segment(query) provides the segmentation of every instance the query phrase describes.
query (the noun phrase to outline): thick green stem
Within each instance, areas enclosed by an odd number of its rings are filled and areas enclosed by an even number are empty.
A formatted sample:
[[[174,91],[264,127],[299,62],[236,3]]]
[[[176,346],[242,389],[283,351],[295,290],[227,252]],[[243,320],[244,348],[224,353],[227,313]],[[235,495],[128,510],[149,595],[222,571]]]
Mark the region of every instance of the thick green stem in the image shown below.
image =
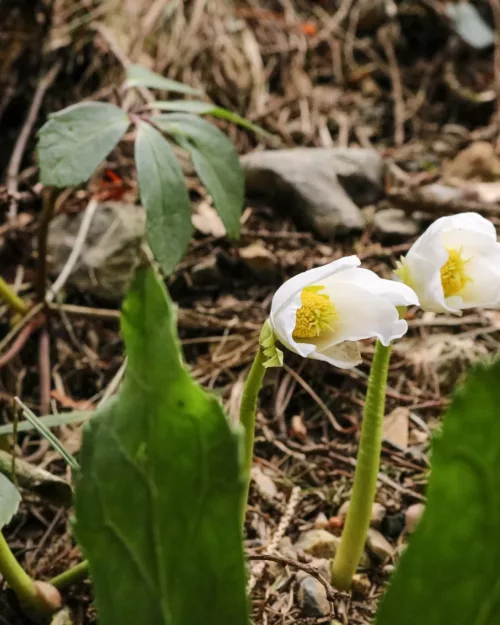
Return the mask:
[[[12,589],[25,609],[29,612],[38,615],[43,615],[50,614],[52,610],[37,589],[35,581],[26,573],[12,553],[2,532],[0,530],[0,574]]]
[[[386,347],[377,341],[367,391],[352,495],[340,544],[333,562],[331,572],[333,585],[340,590],[349,590],[352,579],[361,559],[370,522],[372,506],[375,499],[377,479],[380,461],[386,388],[391,347]]]
[[[29,307],[13,290],[5,281],[4,279],[0,277],[0,299],[2,299],[7,303],[10,308],[21,315],[25,315],[28,311]]]
[[[50,584],[60,590],[70,585],[81,582],[88,577],[89,571],[89,565],[87,560],[85,560],[50,580]]]
[[[240,422],[244,429],[245,434],[243,468],[244,472],[245,486],[242,503],[241,518],[242,527],[245,520],[247,503],[250,484],[255,432],[255,420],[257,400],[262,384],[266,369],[264,365],[266,359],[260,344],[243,390],[240,408]]]

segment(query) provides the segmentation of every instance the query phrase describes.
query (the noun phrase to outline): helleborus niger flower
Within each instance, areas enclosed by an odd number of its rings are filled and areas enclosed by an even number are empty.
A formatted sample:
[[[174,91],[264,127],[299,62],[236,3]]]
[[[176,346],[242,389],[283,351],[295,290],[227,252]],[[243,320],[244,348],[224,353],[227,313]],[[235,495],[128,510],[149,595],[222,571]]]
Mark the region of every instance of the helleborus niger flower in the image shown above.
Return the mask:
[[[285,282],[275,294],[272,303],[270,322],[276,338],[289,349],[303,356],[328,362],[341,368],[351,368],[361,362],[358,340],[376,337],[386,346],[394,339],[403,336],[407,330],[407,322],[400,318],[396,307],[418,304],[418,299],[413,290],[404,284],[380,278],[371,271],[359,268],[360,262],[356,256],[350,256],[302,273]]]
[[[476,213],[464,213],[453,216],[443,217],[434,222],[414,244],[406,255],[398,264],[396,274],[400,280],[415,290],[420,300],[420,306],[426,311],[458,313],[463,309],[474,307],[492,308],[500,307],[500,245],[497,241],[496,232],[492,223]]]

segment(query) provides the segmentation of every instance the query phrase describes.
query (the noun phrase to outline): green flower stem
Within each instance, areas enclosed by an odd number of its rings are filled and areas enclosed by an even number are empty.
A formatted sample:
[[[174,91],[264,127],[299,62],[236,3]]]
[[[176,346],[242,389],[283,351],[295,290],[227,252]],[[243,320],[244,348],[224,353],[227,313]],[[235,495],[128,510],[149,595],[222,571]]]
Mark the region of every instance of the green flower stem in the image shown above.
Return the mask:
[[[87,578],[89,574],[89,565],[87,560],[82,561],[82,562],[58,575],[50,580],[50,584],[60,590],[70,585],[81,582]]]
[[[349,590],[352,579],[361,559],[370,522],[372,506],[375,499],[377,479],[380,463],[385,398],[391,347],[385,347],[377,340],[367,391],[352,495],[339,547],[331,567],[332,584],[339,590]]]
[[[19,601],[28,612],[40,615],[50,614],[51,610],[47,605],[42,596],[38,593],[35,581],[27,574],[14,556],[8,545],[2,532],[0,530],[0,574],[18,597]]]
[[[243,390],[240,408],[240,422],[245,431],[243,467],[244,472],[245,486],[243,497],[241,515],[241,522],[243,526],[245,520],[247,503],[250,484],[255,432],[255,420],[257,401],[258,395],[262,386],[263,380],[266,370],[264,365],[266,358],[260,344]]]
[[[9,306],[12,309],[19,314],[24,315],[29,311],[29,307],[12,289],[5,281],[4,279],[0,277],[0,299],[3,299]]]

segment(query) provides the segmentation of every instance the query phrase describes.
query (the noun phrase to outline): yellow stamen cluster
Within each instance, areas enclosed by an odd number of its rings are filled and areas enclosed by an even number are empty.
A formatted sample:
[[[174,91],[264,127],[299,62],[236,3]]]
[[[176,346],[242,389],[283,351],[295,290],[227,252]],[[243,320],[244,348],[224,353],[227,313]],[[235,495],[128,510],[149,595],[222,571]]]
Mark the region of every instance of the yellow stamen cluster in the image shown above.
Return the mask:
[[[303,289],[301,295],[301,307],[297,310],[295,327],[293,333],[294,339],[305,339],[319,336],[323,330],[333,330],[333,323],[337,317],[336,311],[328,295],[319,293],[324,288],[321,286],[311,286]]]
[[[445,298],[456,295],[465,287],[467,283],[471,282],[471,278],[466,275],[465,269],[467,262],[471,259],[464,260],[461,254],[461,250],[452,249],[448,249],[448,260],[443,266],[440,271],[441,275],[441,281]]]

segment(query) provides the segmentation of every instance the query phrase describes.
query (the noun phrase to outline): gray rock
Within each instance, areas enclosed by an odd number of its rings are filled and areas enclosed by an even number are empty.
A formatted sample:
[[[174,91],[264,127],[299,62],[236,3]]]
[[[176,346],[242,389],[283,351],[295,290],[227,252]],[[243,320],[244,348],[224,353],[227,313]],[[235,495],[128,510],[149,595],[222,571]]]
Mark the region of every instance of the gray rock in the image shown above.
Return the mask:
[[[394,548],[381,533],[371,527],[368,531],[366,545],[367,549],[375,558],[384,563],[394,556]]]
[[[340,538],[323,529],[313,529],[305,532],[300,536],[295,546],[296,550],[301,550],[308,554],[318,558],[330,558],[334,557],[338,546],[340,542]]]
[[[104,299],[116,301],[121,299],[125,293],[139,263],[139,252],[145,231],[145,210],[140,206],[125,203],[109,201],[101,204],[94,215],[84,244],[76,264],[67,282],[82,291]],[[51,275],[57,276],[63,268],[73,248],[83,217],[83,212],[75,215],[63,214],[56,216],[51,223],[48,238],[48,251]]]
[[[331,611],[325,588],[318,580],[311,576],[306,576],[300,581],[298,595],[304,617],[321,617],[329,615]]]
[[[358,148],[298,148],[296,149],[257,152],[243,156],[241,160],[246,176],[246,192],[249,199],[262,201],[278,209],[287,210],[299,225],[311,229],[321,238],[329,238],[339,234],[362,230],[363,220],[359,207],[375,202],[383,196],[384,163],[380,155],[374,150]]]
[[[374,231],[382,240],[396,240],[405,239],[409,237],[417,235],[419,231],[419,227],[416,222],[411,219],[402,209],[390,208],[375,212],[373,219]]]

